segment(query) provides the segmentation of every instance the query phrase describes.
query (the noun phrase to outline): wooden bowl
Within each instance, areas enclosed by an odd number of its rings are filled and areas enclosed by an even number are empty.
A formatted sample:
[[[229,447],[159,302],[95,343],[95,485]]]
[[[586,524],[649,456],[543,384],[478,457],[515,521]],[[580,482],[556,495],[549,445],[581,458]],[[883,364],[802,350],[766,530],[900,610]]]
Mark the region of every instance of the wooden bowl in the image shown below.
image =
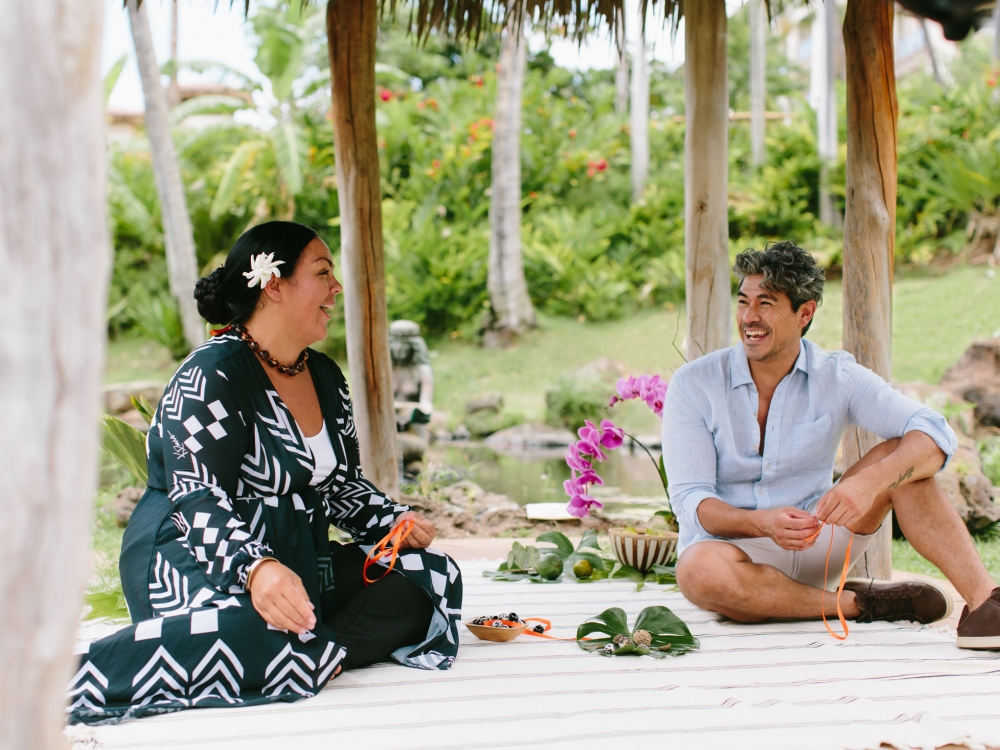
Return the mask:
[[[515,639],[525,631],[527,624],[510,628],[496,628],[491,626],[477,625],[467,621],[463,623],[476,637],[482,640],[500,642],[506,642]]]
[[[621,528],[613,528],[608,531],[613,551],[619,561],[644,573],[651,569],[654,565],[667,565],[676,554],[679,533],[671,531],[658,531],[653,534],[634,533]]]

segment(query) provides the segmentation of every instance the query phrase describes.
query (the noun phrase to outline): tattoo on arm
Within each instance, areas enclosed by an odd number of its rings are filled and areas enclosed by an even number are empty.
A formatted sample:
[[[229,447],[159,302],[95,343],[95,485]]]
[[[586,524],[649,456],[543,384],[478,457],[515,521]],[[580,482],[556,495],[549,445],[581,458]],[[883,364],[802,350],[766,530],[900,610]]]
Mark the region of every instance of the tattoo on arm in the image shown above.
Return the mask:
[[[888,491],[899,486],[911,478],[914,472],[915,467],[911,466],[899,475],[898,479],[887,488]]]

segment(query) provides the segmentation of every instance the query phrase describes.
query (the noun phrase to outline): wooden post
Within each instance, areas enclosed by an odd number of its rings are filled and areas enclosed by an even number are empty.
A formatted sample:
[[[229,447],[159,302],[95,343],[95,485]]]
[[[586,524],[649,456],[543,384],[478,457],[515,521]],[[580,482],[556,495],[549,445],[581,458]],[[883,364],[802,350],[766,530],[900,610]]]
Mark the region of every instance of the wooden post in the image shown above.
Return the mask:
[[[99,389],[104,366],[107,290],[111,261],[107,230],[103,95],[100,72],[103,3],[79,3],[67,0],[4,3],[0,19],[0,228],[0,264],[5,289],[0,298],[0,449],[3,479],[0,485],[0,546],[4,551],[0,586],[0,748],[46,750],[69,747],[61,733],[65,725],[65,687],[76,668],[72,651],[88,570],[92,504],[98,476]]]
[[[363,472],[378,488],[396,499],[399,495],[399,475],[387,317],[380,181],[375,115],[375,53],[378,12],[377,0],[328,0],[327,25],[332,86],[332,108],[341,228],[341,249],[348,356],[355,417]]]
[[[728,120],[729,104],[726,43],[727,23],[725,0],[700,0],[685,4],[685,90],[686,112],[685,153],[685,237],[687,329],[686,346],[688,361],[731,344],[730,277],[728,250]]]
[[[891,377],[891,303],[896,217],[897,173],[897,108],[892,37],[893,23],[893,0],[849,0],[844,24],[847,82],[847,133],[846,202],[843,259],[843,346],[862,364],[889,381]],[[855,567],[852,576],[886,578],[891,576],[891,519],[886,520],[864,558]],[[844,466],[849,467],[881,440],[877,436],[857,428],[849,428],[843,443]]]

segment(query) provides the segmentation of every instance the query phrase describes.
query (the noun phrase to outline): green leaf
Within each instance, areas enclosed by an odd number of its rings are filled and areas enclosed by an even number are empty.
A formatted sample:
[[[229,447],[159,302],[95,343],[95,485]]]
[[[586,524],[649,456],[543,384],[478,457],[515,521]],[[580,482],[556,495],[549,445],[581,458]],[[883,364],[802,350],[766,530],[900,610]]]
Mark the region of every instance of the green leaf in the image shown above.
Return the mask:
[[[283,180],[291,195],[297,195],[303,188],[302,160],[305,150],[300,133],[295,125],[289,122],[280,122],[270,134],[274,149],[275,159]]]
[[[588,529],[583,535],[579,544],[577,547],[577,552],[585,548],[591,548],[600,550],[599,539],[598,533],[593,529]]]
[[[555,548],[542,548],[542,552],[557,554],[560,558],[565,559],[574,553],[574,548],[572,543],[563,533],[556,531],[548,531],[536,537],[536,542],[549,542],[555,545]]]
[[[109,101],[110,97],[124,67],[128,59],[128,54],[123,54],[111,67],[103,79],[104,103],[106,108]]]
[[[105,618],[111,620],[122,620],[129,622],[130,618],[125,599],[120,586],[112,591],[88,593],[85,598],[86,602],[91,608],[85,619],[89,620]]]
[[[578,628],[577,635],[578,640],[595,633],[604,633],[605,638],[590,639],[589,643],[609,642],[617,635],[630,635],[631,631],[628,628],[626,613],[621,608],[613,607],[602,612],[595,617],[582,623]]]
[[[150,424],[153,418],[155,410],[149,403],[141,393],[136,399],[135,395],[131,397],[131,402],[133,406],[145,420],[147,424]]]
[[[104,434],[103,446],[105,450],[138,479],[141,484],[145,485],[148,477],[145,437],[141,432],[130,425],[115,417],[107,414],[102,414],[102,423]]]
[[[210,211],[210,217],[213,221],[218,219],[227,212],[234,200],[246,172],[259,152],[264,146],[264,140],[255,140],[242,143],[232,154],[226,164],[215,195]]]
[[[209,114],[230,113],[238,110],[252,108],[244,98],[222,95],[204,95],[191,98],[175,106],[169,113],[169,118],[172,125],[177,125],[190,116],[201,114]]]

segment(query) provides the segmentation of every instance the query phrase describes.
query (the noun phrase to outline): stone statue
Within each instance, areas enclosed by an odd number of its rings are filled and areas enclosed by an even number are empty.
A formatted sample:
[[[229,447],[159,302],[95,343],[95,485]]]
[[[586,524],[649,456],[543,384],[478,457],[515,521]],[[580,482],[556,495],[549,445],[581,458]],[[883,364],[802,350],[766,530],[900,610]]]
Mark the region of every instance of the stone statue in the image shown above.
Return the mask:
[[[408,320],[397,320],[390,323],[389,332],[392,372],[397,428],[399,432],[409,430],[422,438],[426,438],[424,425],[430,422],[433,409],[434,378],[427,346],[420,333],[419,324]]]

